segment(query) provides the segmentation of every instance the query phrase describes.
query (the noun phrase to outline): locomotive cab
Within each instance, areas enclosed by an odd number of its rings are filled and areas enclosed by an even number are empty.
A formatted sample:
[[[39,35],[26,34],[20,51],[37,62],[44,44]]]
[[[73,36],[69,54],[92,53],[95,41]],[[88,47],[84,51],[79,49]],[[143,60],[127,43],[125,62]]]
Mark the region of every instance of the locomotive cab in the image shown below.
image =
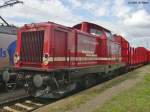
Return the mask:
[[[98,37],[103,37],[101,36],[105,34],[105,31],[110,32],[110,31],[102,27],[95,24],[86,22],[81,22],[83,23],[78,24],[72,27],[79,30],[80,30],[80,31],[88,33],[94,35]],[[103,38],[105,38],[104,36]]]
[[[93,23],[85,22],[81,22],[83,23],[78,24],[72,27],[79,30],[93,35],[96,36],[97,40],[97,41],[99,44],[97,46],[97,55],[100,57],[106,57],[110,58],[110,59],[109,63],[107,60],[99,61],[101,64],[105,64],[114,63],[114,61],[111,61],[111,58],[116,58],[119,62],[121,54],[120,49],[120,43],[115,40],[115,39],[109,30],[101,26],[97,25]]]

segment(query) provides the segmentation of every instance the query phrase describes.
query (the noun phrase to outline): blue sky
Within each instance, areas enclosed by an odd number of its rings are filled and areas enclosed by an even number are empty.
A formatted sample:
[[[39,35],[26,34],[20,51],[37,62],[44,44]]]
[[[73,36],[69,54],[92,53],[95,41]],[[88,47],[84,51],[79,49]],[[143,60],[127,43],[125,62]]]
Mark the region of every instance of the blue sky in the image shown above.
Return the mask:
[[[133,46],[144,46],[150,48],[150,0],[21,0],[25,2],[24,3],[23,5],[15,5],[14,7],[10,7],[2,9],[0,9],[0,15],[4,17],[9,23],[21,26],[27,23],[32,23],[50,21],[58,23],[64,25],[68,26],[72,26],[78,23],[83,21],[87,21],[92,22],[98,24],[107,28],[113,32],[124,36]],[[3,4],[5,0],[0,0],[0,4]]]

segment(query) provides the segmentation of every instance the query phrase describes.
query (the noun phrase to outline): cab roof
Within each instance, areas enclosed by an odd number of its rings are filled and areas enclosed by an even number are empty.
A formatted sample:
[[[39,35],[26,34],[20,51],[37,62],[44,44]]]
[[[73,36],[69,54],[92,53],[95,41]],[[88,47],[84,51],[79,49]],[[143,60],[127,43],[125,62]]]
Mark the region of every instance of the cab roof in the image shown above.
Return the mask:
[[[94,28],[100,29],[104,29],[106,31],[111,32],[111,31],[99,25],[93,23],[87,22],[81,22],[81,23],[74,25],[73,28],[77,28],[78,26],[78,28],[82,26],[83,24],[87,24],[89,26],[96,27]]]

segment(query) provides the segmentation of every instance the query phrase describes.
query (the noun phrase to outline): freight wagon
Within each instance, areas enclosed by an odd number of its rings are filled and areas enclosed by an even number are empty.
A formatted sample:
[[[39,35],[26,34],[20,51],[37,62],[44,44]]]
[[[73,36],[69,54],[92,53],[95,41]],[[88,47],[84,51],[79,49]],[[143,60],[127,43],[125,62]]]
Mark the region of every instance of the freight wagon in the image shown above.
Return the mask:
[[[129,70],[132,65],[137,65],[149,62],[147,56],[141,56],[142,52],[143,53],[149,52],[142,48],[138,48],[134,49],[130,47],[129,42],[125,40],[122,36],[116,35],[113,36],[109,30],[101,26],[91,23],[83,22],[72,27],[66,27],[55,23],[49,22],[44,22],[46,23],[27,24],[22,27],[18,30],[16,51],[14,57],[14,63],[13,70],[20,78],[24,83],[24,87],[29,94],[38,97],[58,98],[71,91],[78,87],[83,87],[87,88],[99,81],[105,77],[110,77],[114,74],[120,72]]]
[[[9,68],[12,64],[13,66],[13,58],[15,50],[16,44],[16,32],[17,28],[12,26],[2,26],[4,25],[0,26],[0,83],[3,84],[9,80],[9,76],[5,73],[5,75],[2,74],[6,71],[4,70],[9,70]],[[8,82],[6,88],[9,89],[10,89],[11,86]]]
[[[130,68],[130,63],[129,65],[130,61],[130,55],[129,57],[130,51],[130,45],[128,41],[120,35],[114,34],[113,36],[116,41],[120,44],[121,54],[120,58],[121,56],[121,62],[125,63],[126,68],[123,69],[126,69],[127,72]]]

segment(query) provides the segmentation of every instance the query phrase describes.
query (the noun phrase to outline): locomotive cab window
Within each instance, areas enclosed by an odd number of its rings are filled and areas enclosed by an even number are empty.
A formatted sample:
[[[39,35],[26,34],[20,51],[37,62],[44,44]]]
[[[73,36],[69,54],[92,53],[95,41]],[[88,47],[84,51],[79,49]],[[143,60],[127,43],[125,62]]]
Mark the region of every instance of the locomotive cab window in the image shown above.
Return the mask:
[[[105,30],[106,36],[109,40],[110,38],[111,40],[112,36],[110,32],[106,31]]]
[[[97,36],[101,36],[102,35],[102,31],[101,31],[97,29],[91,28],[90,30],[90,34],[96,35]]]

